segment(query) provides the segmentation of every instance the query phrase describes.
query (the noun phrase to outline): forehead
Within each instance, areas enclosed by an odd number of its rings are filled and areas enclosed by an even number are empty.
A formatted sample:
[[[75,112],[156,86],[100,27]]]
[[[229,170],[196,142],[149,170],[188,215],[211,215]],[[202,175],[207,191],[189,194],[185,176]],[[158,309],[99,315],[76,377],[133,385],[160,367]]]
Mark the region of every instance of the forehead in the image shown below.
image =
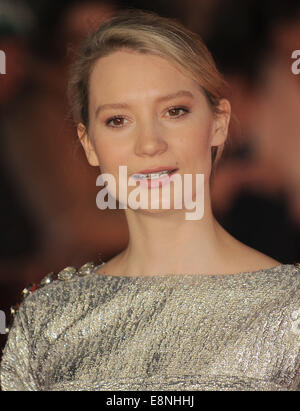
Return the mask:
[[[101,58],[96,62],[90,77],[90,95],[91,101],[101,95],[101,99],[115,98],[119,99],[124,96],[124,98],[130,94],[134,97],[138,95],[147,95],[155,97],[157,94],[168,93],[174,91],[180,88],[190,89],[194,94],[200,91],[198,84],[191,78],[180,70],[177,66],[168,60],[159,56],[139,53],[135,51],[120,50]]]

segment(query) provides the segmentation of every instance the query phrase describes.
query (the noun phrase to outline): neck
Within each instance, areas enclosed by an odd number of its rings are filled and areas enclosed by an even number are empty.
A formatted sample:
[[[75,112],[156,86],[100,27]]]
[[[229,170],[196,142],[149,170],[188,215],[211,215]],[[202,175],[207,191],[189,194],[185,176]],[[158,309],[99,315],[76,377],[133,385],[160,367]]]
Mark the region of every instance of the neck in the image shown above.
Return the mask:
[[[214,217],[212,212],[209,193],[204,194],[204,214],[201,220],[185,220],[185,210],[164,210],[160,213],[146,214],[127,209],[126,213],[129,229],[129,239],[128,247],[122,252],[120,256],[124,274],[149,276],[172,273],[172,274],[214,273],[223,268],[226,260],[228,266],[228,243],[233,239],[220,225]]]

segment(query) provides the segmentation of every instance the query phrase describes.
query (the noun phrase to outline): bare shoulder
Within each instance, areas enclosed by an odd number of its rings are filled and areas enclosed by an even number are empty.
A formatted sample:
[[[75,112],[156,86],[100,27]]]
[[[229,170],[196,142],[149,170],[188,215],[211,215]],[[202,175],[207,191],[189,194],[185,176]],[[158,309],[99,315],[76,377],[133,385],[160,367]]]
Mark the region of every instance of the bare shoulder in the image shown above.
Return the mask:
[[[263,269],[268,269],[282,264],[283,263],[272,257],[267,255],[260,251],[247,245],[236,238],[232,235],[220,225],[218,225],[219,232],[223,238],[223,251],[228,260],[232,261],[233,269],[239,271],[257,271]]]
[[[253,249],[252,250],[253,256],[258,264],[259,264],[265,267],[266,268],[271,268],[275,266],[280,265],[283,263],[279,261],[257,250]]]
[[[107,275],[109,272],[109,275],[114,276],[120,276],[125,275],[123,272],[123,268],[122,259],[124,252],[125,251],[123,251],[113,257],[109,260],[105,262],[105,264],[100,265],[100,266],[95,272],[95,274],[102,275]]]
[[[230,253],[233,257],[234,263],[238,266],[240,271],[257,271],[263,269],[269,269],[283,264],[279,261],[270,256],[267,255],[262,252],[247,245],[237,240],[232,244],[234,246],[230,248]]]
[[[253,248],[246,245],[244,247],[240,250],[240,254],[237,256],[244,266],[250,271],[254,271],[262,269],[269,269],[282,264],[283,263]]]

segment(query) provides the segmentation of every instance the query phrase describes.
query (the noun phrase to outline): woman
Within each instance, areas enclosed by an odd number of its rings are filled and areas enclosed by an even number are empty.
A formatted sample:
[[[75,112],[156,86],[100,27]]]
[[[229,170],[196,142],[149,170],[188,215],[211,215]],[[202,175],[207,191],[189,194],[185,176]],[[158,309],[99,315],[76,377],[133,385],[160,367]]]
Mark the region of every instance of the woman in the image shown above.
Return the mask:
[[[300,270],[296,264],[285,265],[239,242],[223,229],[214,218],[211,208],[209,186],[213,169],[226,141],[230,116],[230,103],[225,97],[225,83],[216,68],[213,59],[199,37],[174,21],[141,11],[129,10],[105,22],[85,42],[73,70],[70,82],[70,94],[79,137],[90,165],[100,167],[101,173],[112,176],[118,187],[127,182],[127,191],[107,189],[110,196],[129,206],[125,209],[130,237],[128,247],[109,261],[96,266],[87,264],[78,271],[70,266],[62,270],[55,281],[52,273],[44,278],[38,290],[27,289],[27,296],[16,313],[4,352],[1,368],[1,385],[5,390],[296,390],[300,380],[298,317],[300,305]],[[133,207],[130,197],[136,188],[128,184],[130,178],[141,186],[140,196],[156,192],[156,202],[144,201],[143,206]],[[186,218],[187,209],[198,196],[203,203],[203,216],[195,219]],[[191,198],[170,181],[173,174],[182,181],[184,186],[191,188]],[[183,178],[188,174],[204,176],[200,183],[190,185]],[[169,187],[170,208],[163,208],[168,196],[165,186]],[[121,175],[119,166],[126,166],[126,174]]]

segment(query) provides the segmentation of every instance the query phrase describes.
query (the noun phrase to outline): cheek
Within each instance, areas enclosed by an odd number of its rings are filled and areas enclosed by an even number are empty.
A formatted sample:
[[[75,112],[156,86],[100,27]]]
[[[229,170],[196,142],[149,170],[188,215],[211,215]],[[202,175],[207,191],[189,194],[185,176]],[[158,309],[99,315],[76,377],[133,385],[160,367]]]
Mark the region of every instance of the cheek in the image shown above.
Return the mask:
[[[111,142],[104,141],[99,139],[96,140],[95,149],[98,157],[101,170],[104,174],[104,172],[115,174],[118,175],[120,165],[127,165],[128,157],[128,152],[124,149],[121,148],[119,144]]]
[[[179,149],[189,157],[189,159],[194,159],[195,161],[199,160],[203,161],[207,157],[210,152],[210,127],[206,124],[205,125],[199,123],[195,126],[185,130],[184,137],[180,141],[180,145]]]

